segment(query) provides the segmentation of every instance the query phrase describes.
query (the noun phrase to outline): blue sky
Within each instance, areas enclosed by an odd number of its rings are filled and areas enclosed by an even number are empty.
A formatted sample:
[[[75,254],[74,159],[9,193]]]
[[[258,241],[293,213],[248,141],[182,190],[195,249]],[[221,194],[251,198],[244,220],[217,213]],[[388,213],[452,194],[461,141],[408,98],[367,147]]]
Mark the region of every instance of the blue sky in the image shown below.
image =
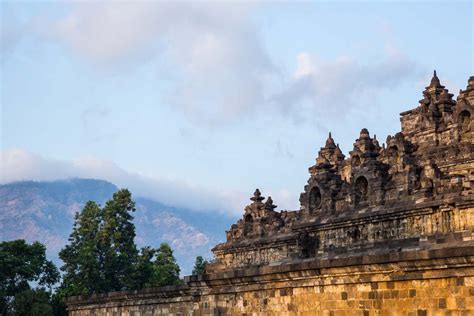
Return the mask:
[[[383,142],[387,135],[399,131],[399,113],[416,106],[435,68],[444,85],[456,95],[473,73],[473,5],[471,1],[332,2],[242,3],[220,2],[25,2],[1,1],[1,142],[2,158],[0,182],[28,179],[45,180],[77,176],[103,178],[128,187],[138,195],[151,196],[170,204],[239,215],[254,189],[258,187],[282,208],[298,209],[298,197],[308,178],[307,168],[312,164],[329,131],[347,155],[363,126]]]

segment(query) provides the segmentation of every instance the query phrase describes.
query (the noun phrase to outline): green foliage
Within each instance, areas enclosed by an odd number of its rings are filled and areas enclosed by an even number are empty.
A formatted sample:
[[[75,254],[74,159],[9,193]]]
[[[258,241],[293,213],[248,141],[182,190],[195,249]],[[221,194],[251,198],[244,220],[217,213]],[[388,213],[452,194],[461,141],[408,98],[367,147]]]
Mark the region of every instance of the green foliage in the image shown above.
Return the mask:
[[[104,275],[106,291],[118,291],[133,288],[135,283],[133,279],[134,271],[137,261],[138,252],[134,242],[135,234],[135,227],[132,221],[133,217],[130,213],[135,211],[135,204],[128,190],[122,189],[114,194],[112,199],[108,201],[103,209],[103,224],[98,235],[99,239],[98,242],[99,246],[103,252]]]
[[[23,291],[16,294],[14,298],[13,305],[14,315],[23,316],[31,315],[40,316],[48,316],[53,314],[53,310],[50,301],[50,293],[42,289],[28,289]]]
[[[135,227],[132,221],[133,217],[130,213],[136,210],[129,190],[123,189],[115,193],[102,209],[95,202],[89,201],[80,214],[76,214],[75,221],[68,245],[58,254],[65,264],[61,269],[65,272],[61,291],[65,296],[132,289],[136,286],[134,278],[138,255],[134,241],[135,235]]]
[[[64,302],[65,297],[66,297],[64,293],[60,290],[57,290],[51,297],[50,302],[52,309],[52,315],[57,316],[67,316],[68,314],[66,310],[66,306]]]
[[[135,235],[135,228],[131,213],[135,211],[135,204],[129,191],[124,189],[115,193],[102,209],[95,202],[88,202],[80,214],[76,214],[73,230],[69,239],[69,243],[59,254],[65,265],[60,269],[64,271],[63,283],[58,293],[63,297],[74,295],[87,294],[143,288],[153,286],[179,284],[179,271],[180,271],[169,245],[163,243],[158,250],[149,247],[145,247],[138,251],[134,241]]]
[[[80,214],[76,213],[73,231],[69,238],[69,244],[59,252],[59,256],[65,264],[60,268],[64,272],[63,283],[60,290],[66,295],[75,295],[92,293],[98,291],[103,287],[103,283],[101,273],[101,262],[103,262],[103,256],[97,238],[101,223],[102,211],[98,205],[94,202],[88,201]]]
[[[157,251],[156,255],[156,259],[153,264],[153,274],[150,282],[150,286],[176,285],[181,283],[179,276],[180,269],[173,255],[173,252],[170,246],[166,243],[162,243]]]
[[[60,269],[64,272],[62,284],[52,296],[51,289],[59,280],[60,276],[54,264],[46,259],[45,246],[38,242],[29,245],[23,240],[0,242],[0,315],[52,315],[63,316],[67,315],[63,301],[66,296],[143,288],[152,286],[173,285],[181,283],[179,276],[180,269],[169,245],[163,242],[157,250],[147,246],[138,251],[134,242],[135,230],[131,213],[135,211],[135,204],[129,191],[125,189],[116,192],[103,208],[91,201],[87,202],[81,212],[76,214],[73,229],[68,243],[58,254],[65,264]],[[31,286],[33,283],[38,286],[34,290]]]
[[[60,274],[52,262],[46,259],[46,247],[37,241],[30,245],[23,240],[0,242],[0,314],[5,315],[9,314],[22,306],[29,306],[28,309],[37,308],[38,316],[45,310],[44,305],[49,303],[49,293],[45,289],[51,290],[52,286],[59,281]],[[32,282],[38,285],[36,290],[32,290],[31,286]],[[27,302],[30,305],[23,305]]]
[[[192,275],[200,275],[205,273],[205,269],[208,263],[209,262],[202,257],[203,256],[197,256],[195,262],[192,273]]]
[[[137,259],[137,264],[134,277],[135,283],[134,288],[138,289],[152,286],[151,281],[153,277],[154,273],[154,269],[153,260],[155,256],[157,251],[148,246],[141,249],[139,255]]]

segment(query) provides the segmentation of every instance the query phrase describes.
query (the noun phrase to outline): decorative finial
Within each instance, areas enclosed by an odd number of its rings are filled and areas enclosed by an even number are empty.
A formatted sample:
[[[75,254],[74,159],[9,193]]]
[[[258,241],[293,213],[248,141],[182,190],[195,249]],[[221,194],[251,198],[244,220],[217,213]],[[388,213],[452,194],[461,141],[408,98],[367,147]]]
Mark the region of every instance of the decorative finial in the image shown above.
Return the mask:
[[[369,132],[366,128],[363,128],[360,133],[360,138],[368,138],[370,137]]]
[[[271,211],[273,210],[278,206],[274,205],[273,206],[273,201],[271,197],[269,196],[267,199],[266,203],[265,201],[264,207],[266,210],[270,210]]]
[[[261,195],[261,193],[259,189],[257,188],[254,193],[254,196],[249,199],[253,201],[254,202],[260,202],[265,199]]]
[[[335,148],[336,146],[331,134],[331,132],[329,132],[329,135],[326,141],[326,146],[324,147],[329,148]]]
[[[439,78],[437,77],[437,73],[435,69],[433,72],[433,76],[431,80],[430,86],[435,87],[437,87],[441,85],[440,82]]]

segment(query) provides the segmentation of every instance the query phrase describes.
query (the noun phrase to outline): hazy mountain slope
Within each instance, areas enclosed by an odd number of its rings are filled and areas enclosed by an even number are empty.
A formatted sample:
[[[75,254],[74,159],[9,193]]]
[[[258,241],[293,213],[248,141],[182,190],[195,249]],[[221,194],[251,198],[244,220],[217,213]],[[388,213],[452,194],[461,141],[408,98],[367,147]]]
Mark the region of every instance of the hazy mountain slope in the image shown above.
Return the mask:
[[[48,248],[48,255],[60,264],[56,254],[66,242],[72,228],[74,213],[80,210],[86,201],[93,200],[103,205],[118,188],[114,185],[103,180],[83,179],[71,179],[51,182],[37,182],[29,181],[12,183],[0,185],[0,240],[9,240],[22,238],[29,241],[38,240],[46,244]],[[165,241],[171,244],[184,274],[190,273],[196,255],[209,255],[210,248],[224,239],[224,231],[230,227],[234,219],[214,213],[198,212],[167,206],[153,200],[134,196],[138,210],[134,213],[137,237],[136,241],[139,246],[147,245],[156,246]]]

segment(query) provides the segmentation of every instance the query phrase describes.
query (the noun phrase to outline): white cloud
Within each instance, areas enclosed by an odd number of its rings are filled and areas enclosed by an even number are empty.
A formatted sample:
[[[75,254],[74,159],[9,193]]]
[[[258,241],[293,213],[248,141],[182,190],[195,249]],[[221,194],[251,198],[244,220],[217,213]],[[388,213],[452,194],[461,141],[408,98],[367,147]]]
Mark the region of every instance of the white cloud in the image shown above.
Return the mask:
[[[115,66],[159,56],[162,64],[168,65],[156,71],[169,71],[170,74],[162,75],[171,79],[166,100],[174,108],[185,113],[192,121],[208,124],[222,124],[233,120],[252,111],[264,102],[264,78],[272,73],[273,67],[260,41],[257,28],[251,20],[251,14],[256,6],[250,3],[213,3],[135,2],[122,2],[107,1],[99,3],[82,3],[74,6],[70,13],[53,23],[53,36],[58,39],[74,52],[96,63]]]
[[[383,56],[376,57],[368,63],[362,63],[348,56],[343,56],[330,60],[324,59],[317,55],[302,51],[297,57],[297,66],[291,78],[287,83],[287,88],[273,99],[284,113],[316,113],[323,110],[326,116],[332,114],[342,115],[355,106],[365,104],[364,100],[376,98],[383,90],[396,88],[406,80],[411,79],[419,74],[418,66],[406,56],[394,49],[389,47]]]
[[[50,181],[69,178],[90,178],[106,180],[118,186],[130,189],[133,194],[154,199],[170,206],[183,207],[198,211],[215,211],[239,216],[243,214],[244,206],[250,203],[248,192],[244,193],[234,190],[227,190],[223,188],[218,191],[207,189],[195,184],[190,184],[176,179],[154,178],[127,171],[121,168],[111,161],[102,160],[92,157],[84,157],[70,161],[49,159],[22,149],[6,149],[0,151],[0,183],[28,180],[41,181]],[[280,209],[293,209],[298,198],[287,190],[280,190],[267,192],[278,205]]]
[[[325,60],[314,53],[302,52],[297,56],[297,66],[292,75],[281,75],[285,72],[273,64],[260,35],[259,26],[252,20],[260,6],[250,2],[237,3],[195,2],[159,2],[145,1],[127,2],[103,1],[98,2],[74,3],[67,14],[50,23],[49,34],[73,52],[97,64],[118,68],[145,64],[150,58],[159,63],[148,63],[155,67],[161,81],[159,88],[165,104],[182,113],[193,122],[204,125],[226,125],[258,111],[282,114],[286,117],[295,118],[313,117],[320,109],[334,115],[353,107],[365,98],[373,99],[379,95],[381,89],[392,89],[416,74],[417,67],[413,61],[392,47],[387,47],[384,54],[364,63],[348,56]],[[280,87],[275,84],[280,81],[284,82]]]
[[[178,207],[184,207],[200,211],[218,211],[238,215],[242,214],[243,207],[247,202],[247,197],[238,192],[222,190],[217,192],[174,179],[157,179],[126,171],[112,162],[89,157],[85,157],[71,161],[57,160],[46,158],[21,149],[7,149],[0,152],[0,183],[5,183],[24,180],[47,181],[76,177],[101,179],[109,181],[118,186],[128,188],[136,195],[152,198],[165,204]]]

